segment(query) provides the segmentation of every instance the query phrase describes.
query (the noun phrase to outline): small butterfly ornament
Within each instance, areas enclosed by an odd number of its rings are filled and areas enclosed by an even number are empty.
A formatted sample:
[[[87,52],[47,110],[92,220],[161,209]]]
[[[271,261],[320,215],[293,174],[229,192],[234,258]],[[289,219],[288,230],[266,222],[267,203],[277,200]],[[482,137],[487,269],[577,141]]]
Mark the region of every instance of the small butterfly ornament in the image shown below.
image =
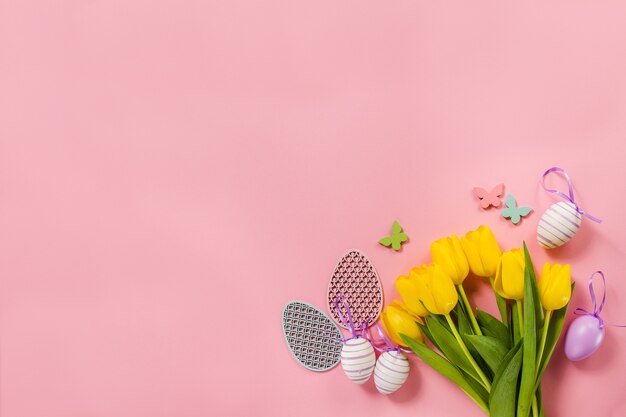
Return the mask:
[[[502,216],[505,218],[510,219],[513,224],[516,225],[520,222],[522,218],[528,215],[532,210],[532,208],[524,206],[518,207],[515,199],[513,195],[509,194],[506,199],[506,207],[502,211]]]
[[[390,247],[397,251],[401,250],[401,245],[408,240],[408,235],[404,233],[401,225],[395,220],[392,226],[392,236],[383,237],[377,242],[386,247]]]
[[[500,199],[504,192],[504,184],[498,184],[490,191],[485,190],[484,188],[478,187],[473,188],[473,195],[477,198],[481,200],[480,205],[483,209],[487,209],[491,206],[496,207],[500,207],[501,203],[501,199]]]

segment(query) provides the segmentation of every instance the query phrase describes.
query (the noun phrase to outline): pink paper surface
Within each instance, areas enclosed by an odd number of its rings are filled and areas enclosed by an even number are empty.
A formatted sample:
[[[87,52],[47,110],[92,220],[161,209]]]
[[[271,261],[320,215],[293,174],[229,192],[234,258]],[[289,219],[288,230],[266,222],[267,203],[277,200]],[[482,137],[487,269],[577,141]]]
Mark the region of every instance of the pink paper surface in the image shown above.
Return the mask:
[[[0,413],[2,417],[311,416],[482,416],[482,412],[453,385],[412,357],[413,370],[406,386],[390,398],[378,394],[372,382],[360,387],[349,382],[339,367],[322,375],[304,370],[290,355],[281,333],[281,310],[287,301],[298,298],[325,309],[325,288],[336,263],[347,250],[358,247],[376,264],[389,304],[395,295],[394,278],[428,259],[428,245],[434,239],[488,224],[507,250],[527,240],[538,267],[543,261],[570,262],[578,286],[572,305],[589,307],[585,280],[596,269],[604,269],[609,284],[605,320],[626,323],[626,218],[624,207],[626,140],[626,3],[569,1],[516,5],[496,1],[480,2],[275,1],[125,0],[61,1],[0,0]],[[604,346],[591,358],[578,364],[565,361],[561,342],[543,382],[547,416],[626,416],[626,329],[608,328]],[[538,186],[539,175],[554,164],[569,170],[583,208],[606,221],[600,225],[585,220],[577,237],[564,248],[548,252],[537,246],[534,230],[541,215],[556,200]],[[471,192],[473,186],[491,187],[500,182],[534,212],[515,227],[495,210],[483,211]],[[377,244],[397,218],[411,238],[398,254]],[[472,279],[467,288],[479,305],[496,310],[485,284]]]

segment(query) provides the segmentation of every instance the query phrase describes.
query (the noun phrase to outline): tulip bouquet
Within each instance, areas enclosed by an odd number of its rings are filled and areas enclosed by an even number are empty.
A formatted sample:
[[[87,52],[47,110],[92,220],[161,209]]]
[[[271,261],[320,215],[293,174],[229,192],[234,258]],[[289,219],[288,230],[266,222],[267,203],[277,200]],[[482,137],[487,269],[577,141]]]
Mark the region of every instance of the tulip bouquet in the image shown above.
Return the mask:
[[[489,415],[496,417],[544,417],[541,380],[561,332],[573,288],[569,265],[545,264],[538,282],[527,246],[502,253],[497,241],[489,228],[482,226],[460,238],[453,235],[431,244],[432,264],[414,268],[407,275],[397,278],[396,287],[403,301],[394,301],[381,315],[381,321],[390,338],[401,346],[408,347],[427,364],[453,382]],[[500,319],[480,310],[473,311],[462,285],[470,271],[476,276],[487,278],[494,291]],[[434,349],[424,344],[424,336],[429,340]]]

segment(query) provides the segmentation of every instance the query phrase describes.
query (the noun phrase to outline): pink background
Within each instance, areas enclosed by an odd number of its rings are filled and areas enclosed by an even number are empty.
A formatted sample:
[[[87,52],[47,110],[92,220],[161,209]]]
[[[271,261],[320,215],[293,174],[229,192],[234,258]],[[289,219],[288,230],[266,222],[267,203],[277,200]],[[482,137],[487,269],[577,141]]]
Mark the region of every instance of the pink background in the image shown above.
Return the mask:
[[[378,395],[372,383],[356,387],[338,369],[322,374],[311,373],[292,360],[281,334],[281,311],[287,300],[302,299],[323,308],[327,282],[338,258],[351,248],[363,249],[377,267],[390,303],[396,276],[427,260],[431,240],[486,224],[492,227],[505,249],[528,240],[538,266],[546,259],[570,263],[578,286],[574,306],[589,306],[584,282],[594,269],[605,270],[609,284],[606,320],[626,322],[624,167],[626,128],[626,7],[622,1],[590,2],[572,1],[522,6],[500,2],[338,1],[64,0],[60,1],[0,0],[0,410],[2,417],[330,415],[407,416],[479,416],[483,413],[452,385],[413,357],[414,369],[406,386],[392,397]],[[560,346],[544,380],[548,416],[625,416],[626,330],[610,328],[604,346],[593,358],[576,364],[565,361]],[[556,200],[538,187],[539,173],[553,165],[565,166],[573,176],[582,207],[606,221],[600,225],[585,221],[578,236],[565,248],[548,253],[535,243],[535,229],[541,213]],[[494,212],[482,212],[469,192],[474,185],[492,186],[501,181],[523,203],[537,210],[516,228]],[[412,239],[399,254],[376,244],[398,218]],[[484,284],[473,280],[469,287],[480,305],[495,309]]]

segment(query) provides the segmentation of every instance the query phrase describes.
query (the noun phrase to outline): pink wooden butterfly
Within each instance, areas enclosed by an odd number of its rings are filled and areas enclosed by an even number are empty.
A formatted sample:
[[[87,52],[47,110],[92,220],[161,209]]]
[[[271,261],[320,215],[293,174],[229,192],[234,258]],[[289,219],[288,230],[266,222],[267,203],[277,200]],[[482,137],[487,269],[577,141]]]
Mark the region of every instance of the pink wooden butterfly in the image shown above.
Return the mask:
[[[474,196],[481,200],[480,204],[483,209],[487,209],[491,206],[495,207],[499,207],[501,205],[501,201],[500,197],[504,194],[504,184],[499,184],[494,187],[492,191],[490,192],[480,187],[475,187],[472,192]]]

